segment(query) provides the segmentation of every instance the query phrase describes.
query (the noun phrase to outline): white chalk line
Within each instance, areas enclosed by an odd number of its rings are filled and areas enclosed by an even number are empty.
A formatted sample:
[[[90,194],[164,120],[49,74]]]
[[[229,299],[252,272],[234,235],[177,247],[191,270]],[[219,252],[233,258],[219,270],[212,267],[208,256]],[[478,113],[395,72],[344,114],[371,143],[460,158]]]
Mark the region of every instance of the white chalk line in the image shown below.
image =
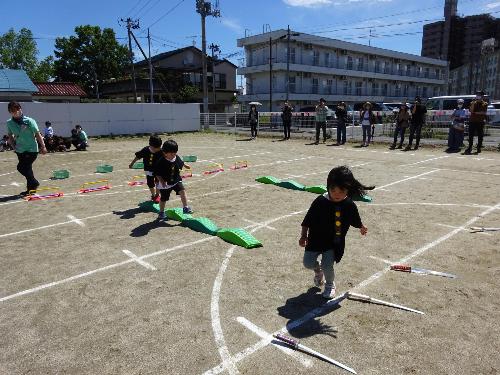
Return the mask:
[[[257,226],[261,226],[267,229],[269,229],[274,231],[278,230],[277,229],[271,226],[263,224],[263,223],[256,222],[246,219],[244,219],[242,220],[248,223],[253,224]]]
[[[391,261],[389,261],[389,260],[374,256],[369,256],[367,257],[378,261],[384,262],[383,263],[391,265],[395,263]]]
[[[408,166],[412,166],[420,164],[425,163],[436,160],[444,159],[449,157],[447,154],[446,156],[432,157],[434,158],[427,159],[412,163],[400,165],[400,167]]]
[[[150,270],[155,271],[157,270],[154,266],[147,262],[137,257],[137,255],[130,251],[125,249],[126,250],[122,250],[126,255],[132,259],[137,263],[142,266]]]
[[[412,259],[422,254],[429,249],[450,238],[462,230],[461,229],[469,226],[481,218],[495,210],[500,208],[500,203],[489,208],[478,215],[459,228],[454,230],[432,242],[416,250],[410,254],[395,262],[398,263],[406,263]],[[337,304],[344,299],[345,292],[338,297],[311,311],[300,318],[290,322],[283,328],[274,333],[285,333],[296,328],[306,322],[316,317],[321,314],[332,306]],[[266,347],[268,344],[266,340],[262,340],[257,343],[239,352],[233,356],[233,362],[237,363],[262,348]],[[388,267],[374,274],[360,283],[351,290],[358,290],[372,283],[387,273],[391,269]],[[211,375],[220,373],[224,371],[224,367],[220,364],[205,372],[204,375]]]
[[[438,223],[436,223],[436,225],[449,228],[455,229],[459,229],[461,227],[458,227],[446,224]],[[491,233],[483,232],[478,232],[478,233],[483,235],[492,236],[492,234]],[[465,228],[461,230],[468,233],[470,231]]]
[[[273,342],[273,336],[247,319],[243,317],[237,317],[236,320],[246,328],[253,332],[262,339],[268,341],[268,344],[272,343],[277,349],[297,360],[302,365],[307,368],[312,366],[312,361],[302,355],[298,352],[290,348],[281,345],[275,344]]]
[[[214,281],[211,298],[211,319],[215,342],[222,361],[223,368],[229,372],[229,374],[234,375],[239,373],[227,346],[224,336],[221,323],[219,301],[223,278],[231,257],[237,246],[234,245],[229,248],[221,265]],[[280,220],[299,214],[305,211],[299,211],[288,214],[266,221],[260,226],[254,227],[250,232],[250,234],[261,228]]]
[[[444,203],[422,202],[391,202],[389,203],[370,203],[370,206],[402,206],[406,205],[427,206],[431,206],[454,207],[460,207],[481,208],[490,208],[495,206],[488,205],[472,204],[449,203]],[[378,189],[381,190],[386,190],[384,189]]]
[[[471,174],[492,175],[490,176],[500,176],[500,173],[483,172],[479,171],[463,170],[454,169],[446,168],[438,168],[442,171],[449,171],[462,173]],[[430,168],[428,167],[416,167],[419,168]]]
[[[429,174],[439,171],[439,169],[434,169],[434,170],[426,172],[423,173],[418,175],[405,178],[401,180],[380,186],[375,188],[374,190],[379,190],[387,187],[392,186],[396,184],[414,179],[416,179]]]
[[[70,219],[71,222],[73,222],[82,227],[84,227],[86,226],[84,222],[78,219],[74,216],[72,215],[67,215],[67,218]]]

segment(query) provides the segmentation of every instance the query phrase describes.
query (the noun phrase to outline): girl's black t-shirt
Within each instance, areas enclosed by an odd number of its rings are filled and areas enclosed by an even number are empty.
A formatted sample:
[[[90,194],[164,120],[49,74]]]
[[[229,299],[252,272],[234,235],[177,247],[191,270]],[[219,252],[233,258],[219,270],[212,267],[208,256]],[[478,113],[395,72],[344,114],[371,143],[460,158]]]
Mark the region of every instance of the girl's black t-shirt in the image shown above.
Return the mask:
[[[356,205],[349,197],[340,202],[334,202],[323,195],[316,198],[309,209],[301,225],[309,228],[307,242],[306,251],[322,252],[332,249],[334,250],[336,263],[340,261],[343,255],[345,246],[345,238],[350,226],[361,228],[362,222]]]

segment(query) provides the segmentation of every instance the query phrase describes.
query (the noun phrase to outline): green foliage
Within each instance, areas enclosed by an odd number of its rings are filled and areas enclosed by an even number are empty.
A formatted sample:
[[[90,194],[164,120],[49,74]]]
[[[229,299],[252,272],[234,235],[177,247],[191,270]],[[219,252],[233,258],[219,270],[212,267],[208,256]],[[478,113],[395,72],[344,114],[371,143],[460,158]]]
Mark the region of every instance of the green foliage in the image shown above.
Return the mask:
[[[57,59],[54,64],[56,80],[61,81],[66,81],[79,84],[89,95],[95,94],[95,79],[101,81],[113,78],[120,78],[126,74],[129,63],[129,55],[127,47],[118,43],[114,30],[110,28],[105,28],[101,30],[99,26],[84,25],[75,27],[75,35],[68,38],[57,38],[55,44],[55,55]]]
[[[49,80],[53,75],[53,59],[51,55],[39,62],[37,59],[38,51],[37,46],[30,29],[23,28],[17,32],[12,28],[4,34],[0,36],[0,67],[12,69],[21,69],[26,71],[31,80],[43,82]]]
[[[189,102],[193,101],[196,96],[199,92],[199,88],[192,85],[183,85],[185,86],[181,87],[177,95],[178,99],[178,101],[183,102]]]

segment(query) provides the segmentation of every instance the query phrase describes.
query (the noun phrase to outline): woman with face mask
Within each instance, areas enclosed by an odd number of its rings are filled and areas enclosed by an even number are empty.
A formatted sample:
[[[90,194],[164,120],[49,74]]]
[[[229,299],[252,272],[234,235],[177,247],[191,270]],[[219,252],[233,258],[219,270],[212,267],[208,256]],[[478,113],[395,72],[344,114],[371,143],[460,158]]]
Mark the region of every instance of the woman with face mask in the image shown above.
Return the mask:
[[[452,120],[452,125],[450,126],[448,140],[448,149],[445,151],[449,153],[459,152],[461,147],[463,146],[464,134],[465,123],[466,117],[466,111],[464,107],[464,99],[457,99],[457,107],[451,116]]]

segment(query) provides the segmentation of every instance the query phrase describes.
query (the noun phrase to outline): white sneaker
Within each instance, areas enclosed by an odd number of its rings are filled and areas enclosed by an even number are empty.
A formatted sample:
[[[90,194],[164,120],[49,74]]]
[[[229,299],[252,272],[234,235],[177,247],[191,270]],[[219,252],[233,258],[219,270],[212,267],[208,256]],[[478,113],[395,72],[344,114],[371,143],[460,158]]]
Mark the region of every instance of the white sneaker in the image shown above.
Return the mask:
[[[324,283],[324,274],[321,268],[319,268],[314,270],[315,275],[313,280],[316,287],[319,287],[323,285]]]
[[[325,286],[322,296],[327,299],[333,299],[335,295],[336,291],[335,283],[334,282],[332,283],[326,283]]]

